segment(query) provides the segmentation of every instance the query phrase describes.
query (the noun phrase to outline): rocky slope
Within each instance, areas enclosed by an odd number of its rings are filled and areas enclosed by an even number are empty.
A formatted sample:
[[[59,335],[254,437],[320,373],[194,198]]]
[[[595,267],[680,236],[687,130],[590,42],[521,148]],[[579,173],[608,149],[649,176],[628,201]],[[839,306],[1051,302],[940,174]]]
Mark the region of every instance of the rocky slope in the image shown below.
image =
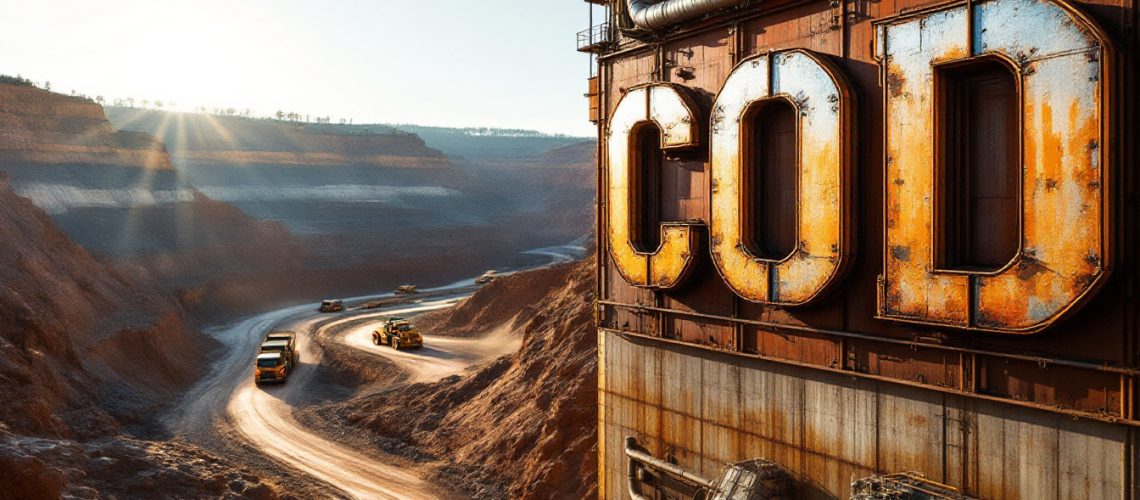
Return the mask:
[[[0,419],[14,431],[63,436],[104,428],[114,416],[134,418],[145,413],[162,397],[193,379],[195,366],[203,361],[207,345],[196,339],[182,322],[182,314],[172,297],[150,281],[133,279],[73,244],[40,209],[14,194],[6,178],[0,182],[0,239],[6,242],[0,249],[0,331],[4,349],[0,353],[0,390],[10,391],[0,409]],[[97,382],[114,380],[118,394],[101,394]],[[117,396],[113,407],[100,406],[103,396]],[[138,363],[123,367],[122,360],[133,357]],[[78,417],[66,413],[73,408],[82,410]]]
[[[502,206],[493,220],[494,225],[515,230],[505,231],[504,237],[526,237],[535,242],[544,242],[543,246],[566,243],[592,234],[594,225],[595,173],[595,155],[596,143],[592,141],[582,141],[553,148],[534,158],[461,163],[462,167],[481,182],[472,188],[472,197],[489,200]]]
[[[437,383],[411,385],[364,395],[329,408],[326,412],[351,425],[366,429],[384,438],[399,440],[450,462],[440,470],[441,481],[470,485],[469,494],[484,498],[588,498],[596,495],[596,395],[597,353],[591,308],[595,282],[592,261],[588,260],[512,275],[493,282],[452,310],[421,316],[416,321],[428,334],[471,335],[492,331],[505,324],[523,335],[523,345],[517,353],[504,357],[464,377],[454,376]]]
[[[562,227],[569,231],[576,231],[580,234],[593,234],[595,218],[596,164],[595,160],[597,144],[593,140],[564,146],[547,151],[536,164],[543,174],[550,197],[549,202],[552,208],[548,211],[551,217],[548,224],[555,227]]]
[[[134,132],[116,133],[106,119],[100,106],[86,99],[64,96],[29,86],[0,84],[0,163],[33,163],[64,164],[75,163],[139,167],[148,169],[167,170],[172,168],[162,143],[147,134]]]
[[[272,496],[273,492],[253,476],[244,476],[191,446],[174,443],[161,444],[121,438],[124,427],[145,432],[155,411],[169,402],[195,378],[213,344],[187,326],[179,303],[153,281],[124,273],[72,243],[44,213],[27,200],[16,196],[6,178],[0,176],[0,267],[0,407],[0,498],[54,498],[64,494],[89,497],[97,491],[130,495],[162,491],[161,477],[169,480],[171,493],[224,495],[232,481],[234,491]],[[206,461],[176,470],[172,456],[189,454]]]
[[[301,266],[304,252],[299,243],[282,225],[253,219],[231,205],[210,199],[186,182],[173,167],[162,143],[144,133],[114,130],[97,103],[24,86],[0,85],[0,171],[7,172],[16,193],[30,199],[49,214],[73,241],[87,249],[108,256],[121,264],[132,266],[130,274],[149,274],[169,289],[183,293],[192,303],[213,297],[212,291],[233,282],[250,283]]]

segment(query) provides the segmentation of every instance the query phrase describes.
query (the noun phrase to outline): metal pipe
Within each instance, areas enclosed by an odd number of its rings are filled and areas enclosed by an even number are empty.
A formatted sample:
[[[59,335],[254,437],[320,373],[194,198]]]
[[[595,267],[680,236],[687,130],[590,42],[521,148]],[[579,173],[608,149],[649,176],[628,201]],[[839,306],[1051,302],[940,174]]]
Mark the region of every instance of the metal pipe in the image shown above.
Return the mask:
[[[622,308],[635,311],[642,310],[649,312],[663,312],[683,316],[764,327],[778,330],[809,333],[857,339],[883,343],[908,346],[914,348],[925,348],[944,351],[968,353],[1006,359],[1030,362],[1047,365],[1054,365],[1129,376],[1140,376],[1140,369],[1086,361],[1073,360],[1046,356],[1037,356],[952,346],[842,331],[764,321],[701,313],[607,300],[597,300],[598,304]]]
[[[636,474],[636,462],[630,457],[627,461],[627,477],[628,493],[632,500],[649,500],[649,497],[644,495],[637,491],[636,485],[637,481]],[[636,445],[636,438],[630,436],[626,438],[626,444],[625,448],[627,455],[628,455],[632,447]]]
[[[629,464],[627,470],[630,481],[630,495],[638,498],[633,488],[635,480],[635,471],[634,460],[669,474],[691,484],[712,490],[716,486],[714,482],[682,468],[676,465],[654,457],[637,449],[637,441],[635,437],[627,436],[625,446],[625,450]]]
[[[729,7],[739,4],[742,0],[627,0],[627,10],[635,25],[645,30],[658,30],[720,9]]]

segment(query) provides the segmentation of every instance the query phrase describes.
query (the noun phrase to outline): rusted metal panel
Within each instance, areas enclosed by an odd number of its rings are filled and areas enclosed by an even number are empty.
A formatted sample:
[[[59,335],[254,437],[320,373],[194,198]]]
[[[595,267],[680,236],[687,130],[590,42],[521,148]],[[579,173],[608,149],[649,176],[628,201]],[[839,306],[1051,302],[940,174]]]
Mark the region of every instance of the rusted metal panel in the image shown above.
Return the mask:
[[[634,435],[657,456],[673,458],[680,466],[710,476],[728,463],[759,455],[774,460],[799,479],[797,494],[801,498],[833,498],[845,491],[851,479],[886,470],[911,470],[984,498],[1116,498],[1125,491],[1128,477],[1122,460],[1130,454],[1128,429],[1108,423],[1077,420],[1047,412],[936,394],[921,389],[873,383],[804,368],[740,362],[712,352],[700,352],[679,345],[662,348],[647,340],[629,339],[606,329],[602,333],[608,359],[603,386],[609,388],[630,380],[621,372],[642,373],[649,365],[659,372],[661,402],[608,393],[603,435],[607,436],[607,460],[619,460],[611,449],[620,445],[613,435]],[[625,472],[611,464],[606,467],[612,481]]]
[[[854,237],[849,270],[812,303],[792,308],[740,299],[715,271],[709,234],[702,235],[694,269],[673,289],[634,288],[603,258],[600,321],[607,365],[603,427],[607,481],[602,496],[624,497],[624,462],[617,450],[624,435],[638,435],[657,456],[673,455],[681,465],[711,478],[732,461],[762,457],[774,460],[795,473],[799,498],[845,498],[851,478],[913,469],[981,498],[1126,498],[1140,495],[1134,479],[1136,438],[1137,312],[1138,209],[1134,146],[1139,141],[1135,100],[1136,8],[1118,0],[1066,4],[1031,0],[993,0],[959,3],[901,0],[893,2],[764,2],[683,25],[640,41],[622,37],[614,52],[601,54],[603,131],[612,124],[617,103],[632,89],[663,82],[683,87],[693,99],[699,127],[712,127],[713,103],[733,67],[744,58],[788,51],[809,51],[843,74],[859,107],[853,127],[854,154],[850,180]],[[892,117],[890,100],[935,88],[935,79],[951,66],[928,67],[927,76],[898,80],[900,61],[936,49],[939,39],[960,50],[944,53],[939,64],[1012,52],[1002,63],[1015,69],[1023,125],[1050,140],[1026,140],[1017,189],[1020,263],[1032,243],[1035,257],[1068,262],[1043,270],[1011,264],[999,273],[954,272],[937,267],[934,212],[939,206],[937,151],[930,151],[927,185],[910,192],[916,207],[887,202],[889,190],[900,189],[889,172],[896,154],[918,155],[938,144],[930,132],[941,123],[929,112],[900,125]],[[711,222],[709,172],[714,152],[704,145],[666,158],[659,208],[663,222]],[[914,323],[881,317],[879,299],[902,290],[885,275],[883,296],[876,292],[889,259],[911,257],[914,272],[948,278],[907,292],[930,299],[907,312],[936,318]],[[1025,321],[1085,288],[1100,287],[1037,335],[992,335],[971,330],[1030,332]],[[920,248],[903,248],[886,243],[901,217],[929,219],[912,233]],[[902,132],[925,137],[905,148],[893,146],[885,135]],[[883,35],[897,27],[909,45],[882,43]],[[1097,45],[1067,52],[1056,49],[1081,38]],[[1047,81],[1058,65],[1068,68],[1074,77]],[[663,391],[683,385],[691,387],[683,396],[665,398]],[[1091,117],[1105,120],[1093,130],[1075,125]],[[1047,5],[1059,6],[1062,14],[1037,17]],[[1068,18],[1081,30],[1049,27]],[[1028,217],[1072,222],[1031,225]],[[697,134],[716,149],[716,139],[703,128]],[[1042,302],[1031,315],[1028,297],[1035,293]],[[1105,224],[1089,233],[1082,220]],[[1113,47],[1127,47],[1123,65]],[[610,221],[603,215],[599,234],[606,234]],[[933,94],[923,110],[932,110],[939,101]],[[699,376],[683,366],[700,364]]]
[[[680,341],[732,351],[736,350],[736,342],[734,330],[731,325],[724,323],[714,323],[673,318],[669,337]]]
[[[661,188],[660,211],[663,220],[681,221],[686,220],[703,220],[707,211],[707,177],[705,173],[705,165],[703,161],[682,160],[666,158],[662,167],[663,180]]]
[[[883,317],[966,328],[1015,333],[1039,331],[1063,315],[1100,284],[1107,273],[1108,223],[1102,105],[1109,76],[1101,62],[1106,43],[1097,29],[1055,2],[1038,0],[1001,0],[957,7],[885,23],[881,29],[886,89],[886,252],[880,311]],[[990,273],[937,269],[933,243],[937,162],[935,144],[937,101],[934,84],[938,66],[979,57],[995,57],[1007,62],[1019,73],[1022,96],[1023,179],[1020,254],[1000,271]]]
[[[696,470],[700,470],[702,464],[701,413],[703,390],[702,363],[696,362],[692,363],[686,362],[681,353],[673,351],[661,351],[660,373],[662,418],[661,441],[666,445],[667,455],[691,465]]]
[[[846,120],[851,119],[852,96],[846,85],[826,63],[806,51],[788,51],[746,59],[732,71],[714,103],[711,121],[711,215],[710,226],[712,258],[718,270],[733,291],[743,298],[758,302],[793,305],[809,303],[823,292],[839,275],[851,245],[851,232],[847,190],[850,164],[850,148]],[[744,233],[746,187],[741,183],[743,170],[754,168],[743,154],[749,108],[771,99],[783,99],[793,104],[799,116],[798,242],[792,254],[782,259],[758,257],[746,244]]]
[[[679,89],[668,85],[652,85],[631,90],[622,98],[611,119],[607,136],[608,153],[607,188],[606,192],[608,212],[608,247],[619,274],[635,286],[669,289],[676,287],[696,263],[700,232],[692,223],[661,223],[660,245],[655,249],[644,252],[635,245],[632,227],[634,214],[644,208],[636,206],[630,201],[641,198],[636,191],[643,188],[632,181],[645,166],[638,165],[631,148],[636,128],[648,123],[655,124],[660,131],[662,149],[692,148],[700,144],[699,128],[694,107]]]
[[[610,64],[606,65],[606,76],[608,80],[603,91],[608,94],[606,114],[606,120],[613,120],[614,111],[623,95],[630,89],[651,82],[657,81],[658,61],[656,53],[652,51],[640,51],[624,56]],[[600,128],[606,125],[600,123]]]
[[[665,72],[662,79],[691,88],[716,88],[722,83],[732,67],[732,45],[722,42],[729,34],[727,28],[700,34],[675,43],[666,44],[663,48]]]
[[[750,369],[742,366],[739,375],[739,386],[732,389],[741,393],[740,406],[741,429],[745,435],[741,437],[746,441],[741,447],[745,452],[745,456],[765,456],[789,466],[802,463],[805,429],[805,380],[787,376],[777,371],[770,371]],[[727,457],[730,461],[736,457]]]
[[[768,50],[807,49],[823,53],[840,54],[842,50],[842,33],[838,28],[840,11],[826,3],[804,3],[770,15],[747,21],[743,24],[746,54],[758,54]]]
[[[839,342],[821,335],[807,335],[791,337],[766,328],[749,326],[744,328],[745,352],[757,354],[762,352],[774,357],[817,365],[839,367],[844,363],[845,354],[843,353]]]
[[[1070,426],[1064,418],[1040,414],[1015,416],[1004,412],[990,413],[996,408],[983,408],[977,413],[978,495],[985,498],[1117,498],[1123,493],[1120,460],[1124,452],[1121,442],[1121,430],[1101,425]],[[1097,453],[1097,458],[1090,457],[1088,453]],[[1105,461],[1113,464],[1105,468]]]
[[[877,468],[886,471],[902,471],[921,470],[929,478],[944,482],[943,465],[947,434],[957,430],[947,428],[943,416],[945,411],[943,396],[932,393],[924,393],[910,389],[879,388],[884,396],[878,397],[877,434]]]
[[[588,79],[588,89],[586,96],[588,99],[589,121],[596,123],[600,120],[601,116],[600,83],[600,77],[593,77]]]
[[[1089,374],[1065,367],[1042,368],[1039,364],[1025,361],[1005,360],[984,357],[979,359],[978,366],[979,391],[1011,398],[1017,400],[1035,401],[1065,408],[1084,408],[1106,414],[1119,413],[1122,397],[1120,377],[1109,374]]]
[[[662,306],[671,310],[686,311],[717,311],[731,316],[734,302],[732,293],[725,288],[714,272],[710,272],[706,263],[694,271],[692,277],[685,286],[668,294],[662,294]],[[699,321],[674,315],[666,316],[667,327],[660,332],[663,336],[684,341],[713,346],[722,349],[732,351],[737,350],[736,327],[728,322],[715,322]]]
[[[804,382],[804,433],[802,449],[817,462],[830,462],[826,467],[833,471],[820,479],[829,491],[839,491],[850,478],[837,476],[836,472],[844,469],[843,464],[858,465],[865,467],[874,466],[876,454],[876,423],[878,419],[877,394],[872,385],[858,382],[847,384],[834,384],[831,380],[809,379]]]
[[[963,357],[957,353],[943,351],[917,350],[904,346],[883,346],[865,342],[853,341],[847,344],[846,360],[850,370],[941,387],[963,389]]]
[[[1067,419],[1058,421],[1058,448],[1061,453],[1058,462],[1058,498],[1116,498],[1126,492],[1126,478],[1122,476],[1124,470],[1118,456],[1128,452],[1123,446],[1126,433],[1103,426],[1086,426]]]

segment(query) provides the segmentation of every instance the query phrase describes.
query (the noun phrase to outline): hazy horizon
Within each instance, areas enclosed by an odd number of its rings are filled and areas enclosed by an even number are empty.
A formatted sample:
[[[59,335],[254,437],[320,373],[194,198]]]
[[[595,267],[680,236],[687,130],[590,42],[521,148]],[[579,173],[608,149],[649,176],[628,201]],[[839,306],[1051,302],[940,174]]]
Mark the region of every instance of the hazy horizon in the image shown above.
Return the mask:
[[[588,67],[588,57],[575,51],[575,32],[586,27],[586,5],[581,2],[528,2],[504,0],[477,3],[457,1],[430,3],[340,1],[333,2],[252,0],[231,5],[219,0],[152,2],[137,0],[80,1],[51,0],[10,5],[0,23],[0,74],[19,75],[41,84],[50,80],[53,92],[103,96],[108,106],[117,99],[162,100],[169,111],[193,111],[200,107],[250,109],[258,116],[273,116],[277,110],[356,122],[466,128],[477,127],[521,129],[583,137],[594,135],[584,96]]]

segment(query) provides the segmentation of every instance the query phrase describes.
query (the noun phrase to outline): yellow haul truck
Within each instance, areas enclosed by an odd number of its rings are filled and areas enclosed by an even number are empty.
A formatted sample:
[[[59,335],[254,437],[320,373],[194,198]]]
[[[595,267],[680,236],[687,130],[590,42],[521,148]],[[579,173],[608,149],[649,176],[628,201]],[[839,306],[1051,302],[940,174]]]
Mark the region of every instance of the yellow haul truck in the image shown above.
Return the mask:
[[[255,383],[272,382],[284,382],[299,361],[299,354],[296,349],[295,336],[292,332],[273,332],[267,336],[265,341],[261,344],[259,353],[255,362]]]
[[[291,370],[291,364],[286,356],[279,352],[263,352],[258,355],[255,362],[255,383],[258,384],[269,382],[283,382],[287,379],[288,375]]]
[[[410,347],[422,347],[423,343],[423,337],[410,322],[403,318],[399,317],[389,317],[381,327],[375,330],[372,335],[372,340],[375,345],[388,345],[397,350]]]

